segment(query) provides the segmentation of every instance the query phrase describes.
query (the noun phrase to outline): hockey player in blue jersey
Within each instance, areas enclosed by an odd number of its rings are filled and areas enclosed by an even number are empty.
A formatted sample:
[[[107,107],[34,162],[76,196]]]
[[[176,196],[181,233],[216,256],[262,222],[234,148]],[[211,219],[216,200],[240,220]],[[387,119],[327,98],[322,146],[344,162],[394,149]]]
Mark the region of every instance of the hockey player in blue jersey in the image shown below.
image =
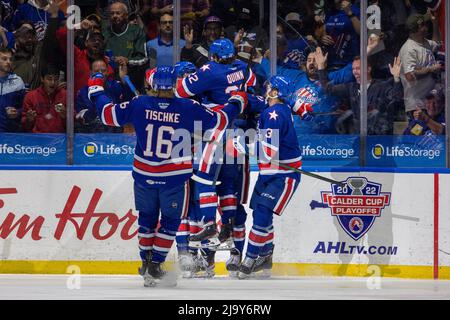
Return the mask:
[[[247,64],[239,60],[235,59],[235,50],[232,42],[228,39],[218,39],[211,44],[209,53],[210,61],[199,68],[197,72],[186,78],[178,80],[176,95],[178,97],[190,98],[200,94],[205,97],[205,103],[210,103],[214,106],[226,103],[232,92],[241,90],[245,92],[247,88],[255,85],[256,79],[252,70],[250,68],[248,76],[246,74]]]
[[[199,253],[197,248],[189,247],[189,243],[188,238],[191,233],[196,233],[200,231],[200,225],[201,215],[199,205],[199,201],[196,200],[194,192],[195,188],[193,180],[190,180],[190,191],[191,191],[189,208],[187,216],[182,219],[176,235],[176,240],[179,266],[183,277],[190,278],[198,275],[198,272],[205,270],[206,275],[212,272],[206,268],[208,267],[206,261]],[[183,79],[196,72],[198,70],[193,63],[185,61],[180,61],[174,65],[174,69],[177,79]],[[193,152],[195,155],[195,149],[201,147],[201,143],[193,146]]]
[[[244,79],[247,68],[247,64],[235,59],[235,50],[232,42],[227,39],[218,39],[211,44],[209,53],[210,61],[204,65],[195,73],[186,78],[178,80],[177,86],[176,95],[180,97],[192,97],[200,95],[204,97],[203,101],[205,106],[215,107],[220,105],[227,101],[231,93],[238,90],[243,86],[245,90],[248,86],[253,86],[255,82],[255,78],[252,71],[249,71],[248,80]],[[206,195],[200,201],[204,218],[205,225],[215,222],[215,217],[217,205],[217,196],[215,188],[210,180],[214,178],[215,172],[211,171],[211,176],[206,179],[196,179],[207,185],[211,185],[211,189],[205,186],[203,194]],[[210,233],[215,234],[215,224]]]
[[[212,244],[207,244],[213,248],[219,243],[229,239],[232,232],[235,237],[237,250],[231,252],[236,258],[241,256],[245,237],[245,227],[246,213],[242,205],[245,203],[249,180],[249,167],[247,163],[237,165],[222,164],[224,165],[210,169],[211,174],[208,179],[197,179],[197,188],[204,229],[196,235],[191,235],[189,240],[196,243],[209,238],[214,238],[217,242],[210,240]],[[203,66],[195,73],[184,79],[178,81],[177,90],[177,95],[184,97],[203,96],[203,104],[213,108],[225,102],[232,92],[242,88],[246,89],[255,85],[256,79],[251,69],[247,68],[247,64],[235,59],[235,50],[232,42],[227,39],[218,39],[211,44],[209,55],[211,61]],[[221,233],[217,236],[216,218],[217,204],[219,199],[223,215]],[[214,251],[206,255],[211,270],[214,266]],[[222,182],[216,187],[209,180],[213,178]],[[236,224],[232,228],[230,218],[235,218]],[[220,175],[216,170],[220,170]],[[238,259],[230,259],[235,261]]]
[[[253,209],[253,225],[249,234],[246,255],[239,267],[239,278],[247,278],[251,273],[265,268],[270,269],[272,265],[273,243],[273,214],[281,215],[288,204],[300,181],[300,174],[284,167],[279,167],[278,163],[294,168],[301,168],[301,153],[293,125],[293,118],[290,107],[285,103],[285,99],[289,96],[288,79],[278,76],[274,76],[265,82],[267,107],[261,114],[258,123],[258,138],[256,142],[256,153],[258,160],[259,174],[249,206]]]
[[[112,103],[110,98],[105,94],[103,86],[105,80],[103,74],[95,74],[89,81],[89,96],[95,103],[104,125],[121,126],[131,122],[134,126],[137,140],[133,168],[135,205],[139,213],[138,220],[138,239],[142,265],[138,272],[144,277],[144,286],[150,286],[169,278],[161,267],[173,243],[182,218],[187,214],[189,199],[189,181],[193,168],[191,135],[194,131],[194,121],[201,121],[204,130],[210,130],[208,137],[211,144],[220,138],[229,121],[235,118],[245,107],[247,102],[245,93],[237,93],[229,99],[228,104],[219,112],[214,112],[203,107],[193,100],[174,98],[173,89],[175,80],[173,67],[158,67],[152,76],[153,96],[140,96],[130,101],[117,105]],[[201,169],[210,163],[200,164]],[[158,219],[160,226],[157,230]]]

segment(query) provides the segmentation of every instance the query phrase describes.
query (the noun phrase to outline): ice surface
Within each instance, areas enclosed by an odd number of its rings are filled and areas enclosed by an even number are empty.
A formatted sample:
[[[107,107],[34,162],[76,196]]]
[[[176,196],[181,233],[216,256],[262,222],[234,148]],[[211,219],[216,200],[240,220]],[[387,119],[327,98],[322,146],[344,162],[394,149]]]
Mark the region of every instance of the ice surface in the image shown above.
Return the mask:
[[[283,277],[275,277],[263,280],[239,280],[226,277],[217,277],[213,279],[179,279],[177,288],[144,288],[142,278],[138,276],[82,275],[78,280],[69,275],[0,275],[0,299],[160,299],[200,300],[219,299],[224,300],[255,299],[259,300],[294,299],[429,299],[450,299],[450,281],[383,279],[378,283],[366,278]],[[78,283],[80,289],[68,289],[76,287]]]

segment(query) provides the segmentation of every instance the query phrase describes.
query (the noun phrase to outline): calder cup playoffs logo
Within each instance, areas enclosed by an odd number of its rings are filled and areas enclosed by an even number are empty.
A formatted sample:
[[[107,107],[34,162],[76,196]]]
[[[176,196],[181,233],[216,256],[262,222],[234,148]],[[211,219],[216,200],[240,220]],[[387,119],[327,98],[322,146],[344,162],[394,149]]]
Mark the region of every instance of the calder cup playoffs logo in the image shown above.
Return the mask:
[[[376,218],[381,216],[382,209],[390,205],[391,193],[385,192],[381,192],[381,184],[369,181],[363,177],[350,177],[345,182],[346,185],[344,187],[332,184],[332,192],[325,191],[321,192],[323,204],[330,208],[333,216],[336,216],[340,224],[349,236],[355,240],[360,239],[372,226]]]

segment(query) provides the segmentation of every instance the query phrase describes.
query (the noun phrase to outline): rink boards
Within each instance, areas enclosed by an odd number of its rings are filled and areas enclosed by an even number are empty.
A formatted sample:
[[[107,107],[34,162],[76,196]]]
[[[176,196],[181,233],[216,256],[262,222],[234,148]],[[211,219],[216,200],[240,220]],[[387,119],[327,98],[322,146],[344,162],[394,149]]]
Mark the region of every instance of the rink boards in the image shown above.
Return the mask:
[[[378,276],[427,279],[450,279],[450,175],[444,173],[382,172],[320,172],[324,176],[348,183],[344,188],[304,176],[298,189],[282,216],[274,218],[275,235],[274,274],[291,276]],[[117,168],[87,169],[62,167],[58,169],[0,170],[0,273],[34,273],[135,274],[139,263],[137,243],[137,213],[134,209],[133,184],[129,168]],[[226,274],[224,263],[228,254],[220,251],[217,255],[216,274]],[[251,227],[251,210],[248,209],[247,234]],[[251,191],[258,174],[252,171]],[[172,250],[167,261],[175,261],[176,253]]]

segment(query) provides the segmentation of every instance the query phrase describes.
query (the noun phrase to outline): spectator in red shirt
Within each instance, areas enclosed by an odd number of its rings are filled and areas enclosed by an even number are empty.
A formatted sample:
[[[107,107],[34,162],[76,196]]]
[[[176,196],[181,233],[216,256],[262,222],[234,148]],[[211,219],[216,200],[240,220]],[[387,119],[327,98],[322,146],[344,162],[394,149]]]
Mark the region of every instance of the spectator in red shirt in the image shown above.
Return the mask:
[[[24,132],[43,133],[62,133],[66,132],[66,90],[59,87],[59,71],[55,66],[50,64],[44,67],[41,76],[42,85],[36,89],[29,92],[25,97],[23,105],[22,122],[22,127]]]
[[[74,78],[75,82],[74,87],[74,95],[76,95],[80,89],[87,85],[87,82],[90,76],[90,66],[92,62],[102,57],[107,63],[109,60],[105,55],[105,46],[103,34],[95,28],[95,24],[91,21],[86,19],[81,22],[81,28],[87,30],[88,30],[87,36],[85,42],[85,50],[78,48],[75,44],[74,49],[75,62],[74,69]],[[67,54],[67,27],[62,27],[57,31],[56,36],[59,44],[64,54]],[[112,78],[114,75],[114,71],[111,66],[108,65],[108,73]]]

